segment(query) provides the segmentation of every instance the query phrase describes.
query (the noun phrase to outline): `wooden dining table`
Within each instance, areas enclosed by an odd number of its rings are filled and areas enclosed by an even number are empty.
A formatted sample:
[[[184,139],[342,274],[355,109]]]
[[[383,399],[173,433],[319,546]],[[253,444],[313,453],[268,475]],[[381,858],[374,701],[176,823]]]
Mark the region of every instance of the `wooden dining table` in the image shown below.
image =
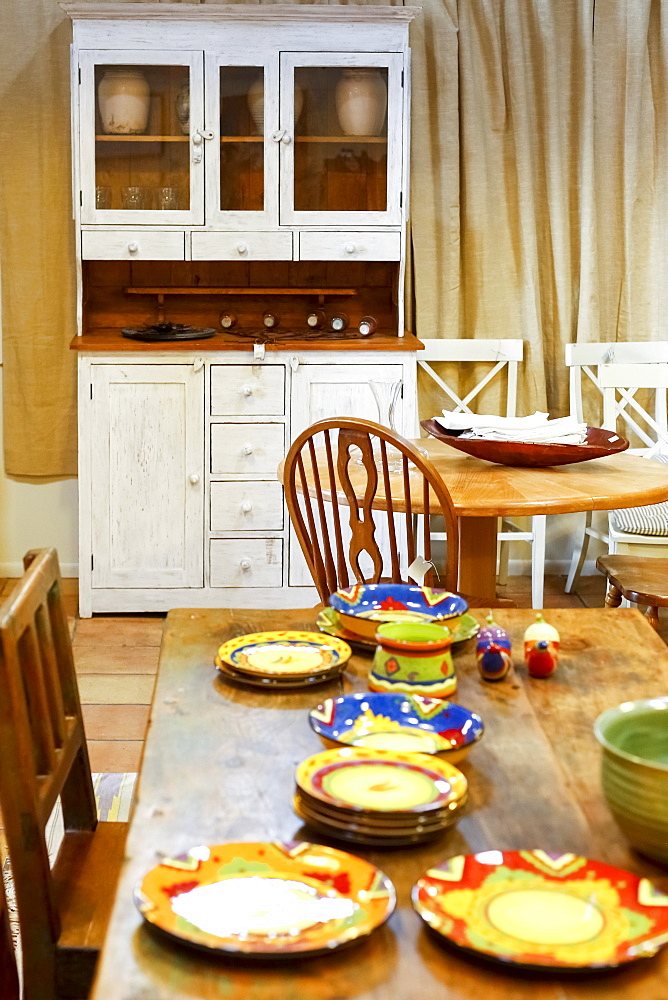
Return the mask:
[[[574,464],[541,468],[507,466],[488,462],[465,454],[432,437],[412,442],[425,451],[449,490],[459,522],[460,563],[458,588],[460,592],[490,599],[496,591],[497,534],[498,518],[608,510],[652,504],[668,499],[668,466],[625,453]],[[390,476],[393,506],[396,511],[402,511],[403,481],[400,473]],[[356,470],[351,464],[349,472],[353,486],[359,480],[361,500],[367,479],[363,466]],[[385,503],[384,485],[379,481],[374,506],[383,507]],[[413,503],[413,513],[422,513],[418,496]],[[347,503],[345,495],[342,491],[337,495],[340,503]],[[326,469],[324,453],[321,466]],[[307,466],[307,479],[311,476]]]
[[[277,628],[314,628],[317,610],[255,611],[179,609],[167,615],[155,691],[122,874],[91,1000],[420,1000],[664,1000],[668,995],[668,949],[612,970],[529,972],[510,964],[486,960],[453,947],[427,929],[411,905],[411,887],[426,870],[451,856],[476,852],[528,849],[581,854],[651,878],[663,892],[668,892],[668,870],[632,852],[607,809],[600,782],[600,752],[591,727],[600,712],[625,700],[662,694],[668,690],[668,649],[636,609],[552,610],[545,615],[561,634],[560,662],[550,679],[530,679],[522,660],[522,635],[535,616],[531,610],[497,610],[496,617],[512,636],[516,665],[500,683],[483,682],[477,671],[473,638],[454,646],[458,702],[480,714],[486,727],[483,737],[460,766],[468,781],[469,799],[458,822],[434,840],[414,847],[371,849],[317,836],[296,817],[291,805],[297,764],[324,747],[309,725],[308,710],[326,698],[367,689],[370,656],[353,654],[342,677],[316,687],[289,692],[246,688],[226,680],[214,669],[214,655],[223,641],[246,633]],[[324,956],[270,961],[231,958],[181,945],[145,925],[133,902],[133,887],[164,855],[172,857],[198,844],[268,840],[321,842],[362,856],[383,870],[397,887],[397,908],[389,920],[364,940]]]

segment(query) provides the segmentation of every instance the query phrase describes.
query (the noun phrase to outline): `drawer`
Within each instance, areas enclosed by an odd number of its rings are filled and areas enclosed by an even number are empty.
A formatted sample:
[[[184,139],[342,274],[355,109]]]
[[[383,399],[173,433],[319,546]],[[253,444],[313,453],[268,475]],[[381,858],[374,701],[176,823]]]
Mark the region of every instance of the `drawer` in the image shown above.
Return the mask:
[[[211,539],[210,544],[210,586],[225,588],[248,587],[282,587],[283,540],[279,538],[264,539],[260,538]]]
[[[193,232],[191,246],[192,260],[293,260],[293,237],[291,232]]]
[[[210,487],[210,525],[212,531],[281,530],[283,526],[283,487],[277,482],[254,481],[256,482],[211,482]]]
[[[281,365],[264,366],[260,365],[211,365],[211,415],[276,415],[283,414],[285,409],[285,366]]]
[[[401,234],[397,232],[351,232],[301,232],[299,239],[299,252],[298,259],[304,260],[399,261],[401,254]]]
[[[283,424],[249,423],[211,424],[211,473],[215,475],[262,475],[272,479],[276,477],[278,466],[285,454],[285,429]]]
[[[97,230],[82,232],[82,258],[92,260],[184,260],[185,237],[183,231],[157,231]]]

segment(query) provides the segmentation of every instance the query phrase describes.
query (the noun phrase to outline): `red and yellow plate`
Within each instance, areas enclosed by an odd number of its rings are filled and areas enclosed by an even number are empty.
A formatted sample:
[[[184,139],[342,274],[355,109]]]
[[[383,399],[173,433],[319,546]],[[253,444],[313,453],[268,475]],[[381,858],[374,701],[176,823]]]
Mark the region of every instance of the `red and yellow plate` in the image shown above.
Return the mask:
[[[576,970],[611,968],[653,954],[668,941],[668,899],[650,881],[604,863],[571,854],[558,854],[535,850],[505,852],[493,850],[467,856],[457,856],[428,871],[414,886],[412,896],[415,909],[429,926],[455,945],[500,961],[530,968],[558,968]]]
[[[268,958],[326,953],[370,934],[389,917],[396,902],[394,885],[384,873],[361,858],[329,847],[307,843],[260,842],[199,846],[174,858],[167,858],[147,873],[135,889],[135,902],[145,920],[166,934],[192,946],[218,952]]]

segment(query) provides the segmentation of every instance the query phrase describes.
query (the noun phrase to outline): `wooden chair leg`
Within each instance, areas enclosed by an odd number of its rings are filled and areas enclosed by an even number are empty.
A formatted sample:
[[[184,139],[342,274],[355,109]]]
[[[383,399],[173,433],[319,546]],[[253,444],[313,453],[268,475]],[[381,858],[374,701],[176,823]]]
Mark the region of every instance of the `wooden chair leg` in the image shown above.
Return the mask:
[[[659,622],[658,607],[651,607],[651,606],[646,609],[645,616],[650,625],[656,630],[658,630]]]
[[[620,607],[622,600],[622,592],[612,584],[609,584],[609,588],[605,600],[605,605],[608,607]]]

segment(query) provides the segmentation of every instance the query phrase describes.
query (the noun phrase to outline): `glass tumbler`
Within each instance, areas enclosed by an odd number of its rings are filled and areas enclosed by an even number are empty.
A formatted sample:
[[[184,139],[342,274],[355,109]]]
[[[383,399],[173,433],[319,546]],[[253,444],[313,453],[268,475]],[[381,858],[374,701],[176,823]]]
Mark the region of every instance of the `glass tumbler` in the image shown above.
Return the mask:
[[[143,210],[145,207],[145,202],[144,189],[138,186],[131,186],[122,188],[122,207],[126,210]]]

